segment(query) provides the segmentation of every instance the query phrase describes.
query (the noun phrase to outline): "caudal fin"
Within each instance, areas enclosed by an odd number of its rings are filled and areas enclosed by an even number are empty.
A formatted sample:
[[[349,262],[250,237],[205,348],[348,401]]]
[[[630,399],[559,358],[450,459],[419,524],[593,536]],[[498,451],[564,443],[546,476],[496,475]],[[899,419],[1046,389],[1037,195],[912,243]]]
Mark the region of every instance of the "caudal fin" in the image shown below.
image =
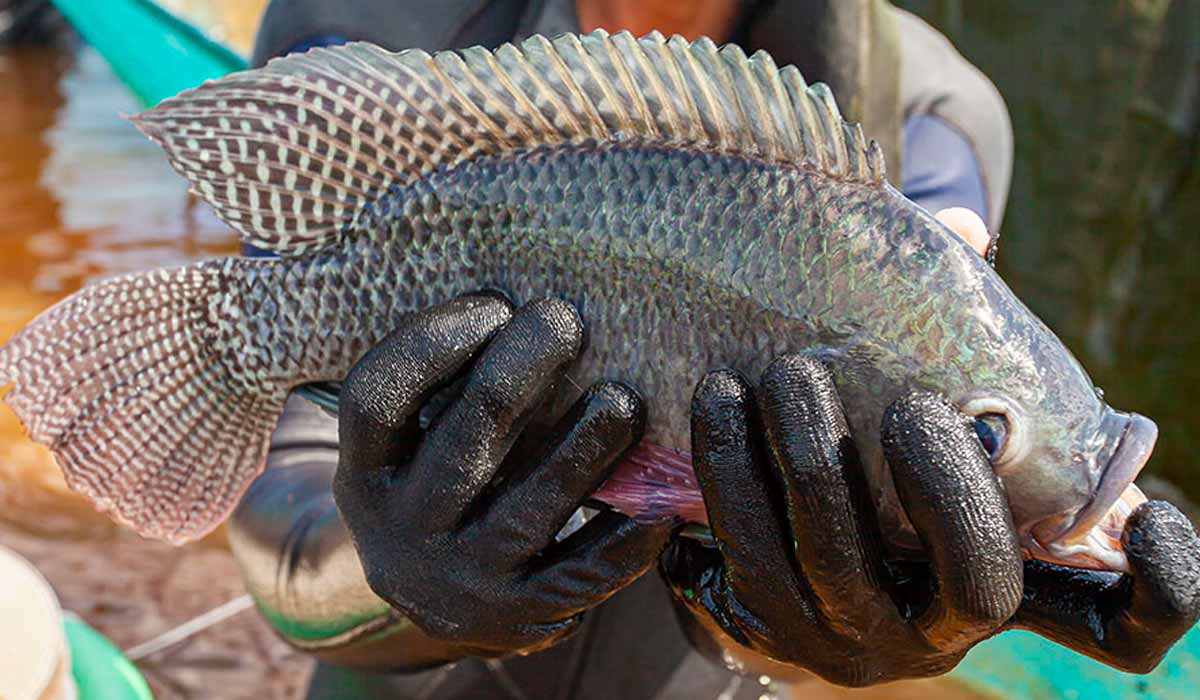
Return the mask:
[[[51,448],[70,486],[141,534],[179,544],[205,535],[223,521],[264,462],[268,441],[283,405],[284,391],[252,391],[237,379],[236,357],[222,340],[229,337],[221,300],[227,297],[228,279],[237,269],[226,262],[214,261],[186,267],[117,277],[85,288],[42,313],[0,348],[0,385],[15,383],[3,398],[23,422],[31,438]]]

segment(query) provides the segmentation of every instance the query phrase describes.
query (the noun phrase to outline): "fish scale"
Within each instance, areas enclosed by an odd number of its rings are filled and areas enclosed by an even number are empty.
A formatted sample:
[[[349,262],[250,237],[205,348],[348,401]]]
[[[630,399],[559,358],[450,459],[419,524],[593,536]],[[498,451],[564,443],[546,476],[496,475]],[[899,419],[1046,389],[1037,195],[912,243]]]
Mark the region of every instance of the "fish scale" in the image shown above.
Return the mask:
[[[310,345],[282,356],[304,358],[297,366],[274,366],[271,374],[311,381],[341,379],[361,352],[385,337],[405,313],[486,287],[501,290],[519,302],[550,296],[573,301],[588,320],[590,343],[571,373],[578,387],[607,378],[629,382],[650,398],[647,440],[667,448],[688,449],[690,391],[706,370],[729,365],[755,377],[780,353],[803,351],[822,357],[847,356],[872,319],[866,313],[882,303],[916,303],[935,283],[917,276],[936,277],[940,267],[892,261],[913,283],[891,289],[887,300],[869,285],[851,294],[845,269],[870,265],[905,247],[872,232],[886,225],[913,235],[945,235],[921,213],[889,190],[828,181],[824,175],[799,167],[783,168],[750,159],[686,149],[588,145],[537,150],[502,159],[480,159],[387,194],[361,215],[339,250],[289,260],[307,271],[299,279],[289,271],[252,276],[254,285],[239,295],[248,300],[269,299],[272,291],[286,310],[261,338],[248,326],[238,344],[265,348],[285,336]],[[875,410],[855,413],[860,436],[875,437],[882,407],[911,382],[903,366],[886,384],[870,386]],[[312,334],[311,307],[355,325],[333,335]],[[386,308],[356,304],[353,279],[392,302]],[[648,318],[622,303],[632,298],[657,313]],[[819,253],[789,258],[778,251],[813,249]],[[975,306],[963,305],[952,309],[968,317]],[[847,366],[845,383],[853,385],[855,368]],[[895,328],[894,320],[876,316],[874,320]],[[791,271],[782,261],[804,261]],[[880,489],[888,488],[880,464]],[[803,217],[803,212],[816,209],[821,216]],[[270,271],[279,264],[254,262]],[[924,260],[924,246],[911,251]],[[250,306],[248,319],[262,315]]]
[[[70,484],[142,534],[180,543],[207,533],[226,517],[263,463],[272,429],[292,388],[340,378],[412,311],[491,287],[521,303],[547,296],[572,301],[586,322],[588,344],[570,370],[574,389],[606,378],[633,384],[646,399],[647,435],[594,496],[637,518],[707,518],[688,454],[691,390],[708,370],[729,366],[753,378],[782,353],[806,353],[831,369],[888,541],[900,552],[920,546],[897,497],[879,442],[880,418],[891,401],[914,390],[939,392],[982,432],[1027,555],[1075,565],[1122,570],[1128,565],[1115,534],[1140,495],[1130,483],[1151,452],[1157,430],[1148,419],[1108,408],[1072,355],[963,241],[886,184],[881,149],[841,116],[827,87],[807,84],[796,69],[710,41],[596,32],[458,52],[388,52],[366,43],[314,50],[190,89],[133,118],[192,187],[248,243],[278,254],[278,259],[224,259],[108,280],[82,290],[39,316],[0,349],[0,382],[15,384],[5,396],[35,440],[51,446]],[[572,388],[557,395],[557,412],[575,397]]]

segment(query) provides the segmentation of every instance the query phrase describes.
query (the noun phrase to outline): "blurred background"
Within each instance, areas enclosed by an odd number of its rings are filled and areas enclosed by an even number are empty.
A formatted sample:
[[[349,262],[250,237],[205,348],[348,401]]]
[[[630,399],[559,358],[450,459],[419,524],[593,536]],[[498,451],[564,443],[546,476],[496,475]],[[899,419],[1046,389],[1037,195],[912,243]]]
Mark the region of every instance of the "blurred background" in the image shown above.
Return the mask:
[[[1017,141],[1013,188],[1002,232],[998,267],[1011,286],[1072,348],[1114,404],[1155,418],[1162,432],[1154,457],[1139,484],[1153,497],[1167,497],[1197,519],[1200,467],[1190,441],[1200,435],[1200,414],[1190,401],[1200,395],[1200,166],[1200,0],[1090,0],[1086,2],[907,0],[895,3],[917,13],[943,31],[1000,89],[1012,114]],[[0,341],[46,307],[94,277],[235,252],[237,239],[202,205],[194,205],[158,150],[119,116],[144,106],[129,86],[162,66],[133,63],[111,66],[94,47],[97,29],[72,15],[77,2],[0,0]],[[173,548],[125,534],[67,490],[47,452],[24,439],[13,413],[0,409],[0,542],[33,562],[52,583],[63,605],[125,649],[243,594],[221,533],[185,548]],[[206,689],[224,688],[219,697],[298,697],[311,663],[279,642],[255,615],[247,612],[138,662],[156,697],[213,697]],[[180,48],[205,54],[199,75],[173,75],[172,92],[234,67],[249,51],[264,0],[159,0],[147,21],[160,22]],[[980,692],[1015,697],[985,680],[1010,653],[1000,648],[989,661],[974,652],[955,680],[885,690],[885,697],[971,697]],[[1152,680],[1115,681],[1096,664],[1080,666],[1103,680],[1106,698],[1155,693]],[[1056,698],[1058,692],[1033,674],[1023,682]],[[1180,661],[1168,672],[1198,678],[1200,669]],[[94,0],[105,6],[154,5],[148,0]],[[1033,645],[1021,653],[1057,654]],[[84,31],[77,33],[59,7]]]

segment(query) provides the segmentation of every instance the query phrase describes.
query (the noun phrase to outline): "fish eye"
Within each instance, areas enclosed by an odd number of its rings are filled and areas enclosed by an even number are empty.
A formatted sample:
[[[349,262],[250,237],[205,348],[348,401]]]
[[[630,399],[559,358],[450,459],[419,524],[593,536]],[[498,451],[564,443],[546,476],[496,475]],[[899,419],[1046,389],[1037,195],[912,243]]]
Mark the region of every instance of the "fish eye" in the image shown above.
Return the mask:
[[[1020,404],[1004,396],[992,392],[976,391],[959,399],[959,410],[973,420],[973,426],[981,445],[988,456],[994,469],[999,474],[1013,465],[1022,463],[1032,448],[1026,414]]]
[[[1004,452],[1008,441],[1009,433],[1007,418],[1003,414],[988,412],[976,416],[974,420],[974,429],[984,450],[992,461],[997,461]]]

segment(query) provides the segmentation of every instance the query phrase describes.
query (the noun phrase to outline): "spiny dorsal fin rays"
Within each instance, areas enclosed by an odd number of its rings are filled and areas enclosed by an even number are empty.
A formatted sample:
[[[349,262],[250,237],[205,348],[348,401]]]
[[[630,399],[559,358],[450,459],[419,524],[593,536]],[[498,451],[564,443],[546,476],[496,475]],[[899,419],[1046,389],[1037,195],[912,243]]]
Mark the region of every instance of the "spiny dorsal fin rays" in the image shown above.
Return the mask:
[[[679,130],[671,133],[677,136],[681,142],[701,143],[706,139],[700,107],[684,80],[684,74],[677,64],[672,54],[674,47],[659,34],[653,35],[658,41],[647,46],[644,42],[634,48],[653,54],[654,66],[667,86],[666,100],[659,105],[660,112],[666,113],[677,112],[678,116]]]
[[[830,90],[825,84],[818,83],[810,87],[809,94],[813,96],[817,106],[817,114],[820,122],[825,150],[830,160],[829,169],[834,172],[847,172],[847,158],[843,128],[843,121],[840,116],[836,103]]]
[[[737,45],[730,44],[721,53],[724,65],[729,74],[730,83],[734,86],[734,94],[747,123],[753,130],[753,142],[761,145],[761,156],[768,161],[778,161],[782,155],[783,137],[777,137],[777,132],[756,76],[753,71],[753,63]]]
[[[780,72],[771,56],[764,51],[757,51],[749,62],[750,69],[755,72],[754,81],[764,91],[761,95],[764,118],[772,123],[772,127],[779,140],[777,158],[781,158],[788,154],[805,152],[801,125],[797,119],[796,109],[771,109],[769,105],[790,103]],[[799,72],[792,66],[791,71]]]
[[[621,53],[618,49],[617,41],[611,41],[593,44],[596,49],[604,52],[603,59],[613,66],[614,76],[618,82],[618,89],[614,91],[618,99],[625,99],[630,102],[625,109],[631,114],[635,115],[650,140],[661,138],[650,107],[642,92],[651,92],[656,89],[652,82],[642,87],[634,77],[631,67],[626,64],[625,56],[633,57],[633,55],[642,53],[637,51]],[[631,35],[625,35],[631,39]]]
[[[545,45],[544,37],[536,36],[524,42],[521,50],[510,44],[499,47],[495,54],[500,66],[510,79],[506,83],[514,102],[522,108],[522,113],[514,116],[511,121],[518,126],[528,122],[535,134],[525,144],[543,142],[554,143],[569,139],[576,134],[582,138],[603,139],[608,135],[605,125],[593,100],[589,98],[578,79],[586,79],[586,69],[563,68],[559,63],[566,64],[569,54],[563,50],[557,50]]]
[[[622,61],[630,82],[637,91],[637,97],[644,107],[647,120],[653,127],[654,136],[661,138],[663,134],[679,134],[682,130],[676,111],[660,107],[670,101],[665,85],[653,67],[649,56],[650,50],[639,50],[636,41],[629,32],[621,32],[611,37],[612,46],[611,53]],[[662,42],[661,35],[655,32],[647,36],[654,41]]]
[[[798,127],[795,133],[799,137],[801,150],[806,161],[821,172],[828,172],[829,168],[822,143],[816,112],[809,93],[809,89],[798,69],[793,66],[786,66],[779,73],[779,77],[787,96],[787,104],[791,104],[793,114]]]
[[[235,74],[184,92],[133,118],[137,126],[166,149],[169,161],[246,241],[284,255],[297,255],[337,243],[368,204],[391,186],[408,184],[436,170],[475,158],[544,145],[625,140],[688,145],[778,162],[803,163],[838,179],[877,184],[884,176],[879,148],[841,118],[831,93],[822,85],[807,86],[795,67],[778,68],[762,51],[749,58],[736,46],[718,47],[706,38],[693,42],[652,33],[640,39],[598,31],[584,36],[534,37],[516,45],[429,54],[415,50],[392,53],[367,43],[325,48],[274,60],[263,68]]]
[[[519,65],[536,80],[536,66],[540,64],[559,69],[552,73],[556,80],[550,85],[543,84],[538,87],[550,87],[548,98],[560,90],[574,98],[568,105],[568,111],[576,111],[582,115],[584,122],[580,137],[602,140],[610,136],[610,125],[621,124],[636,129],[635,125],[629,123],[619,111],[620,107],[612,97],[607,75],[598,75],[596,63],[575,35],[562,35],[553,42],[546,41],[544,37],[534,37],[522,44],[522,51],[542,49],[540,53],[529,53],[531,60],[526,60],[524,55],[514,58],[514,65]],[[569,140],[577,137],[568,130],[561,135]]]

